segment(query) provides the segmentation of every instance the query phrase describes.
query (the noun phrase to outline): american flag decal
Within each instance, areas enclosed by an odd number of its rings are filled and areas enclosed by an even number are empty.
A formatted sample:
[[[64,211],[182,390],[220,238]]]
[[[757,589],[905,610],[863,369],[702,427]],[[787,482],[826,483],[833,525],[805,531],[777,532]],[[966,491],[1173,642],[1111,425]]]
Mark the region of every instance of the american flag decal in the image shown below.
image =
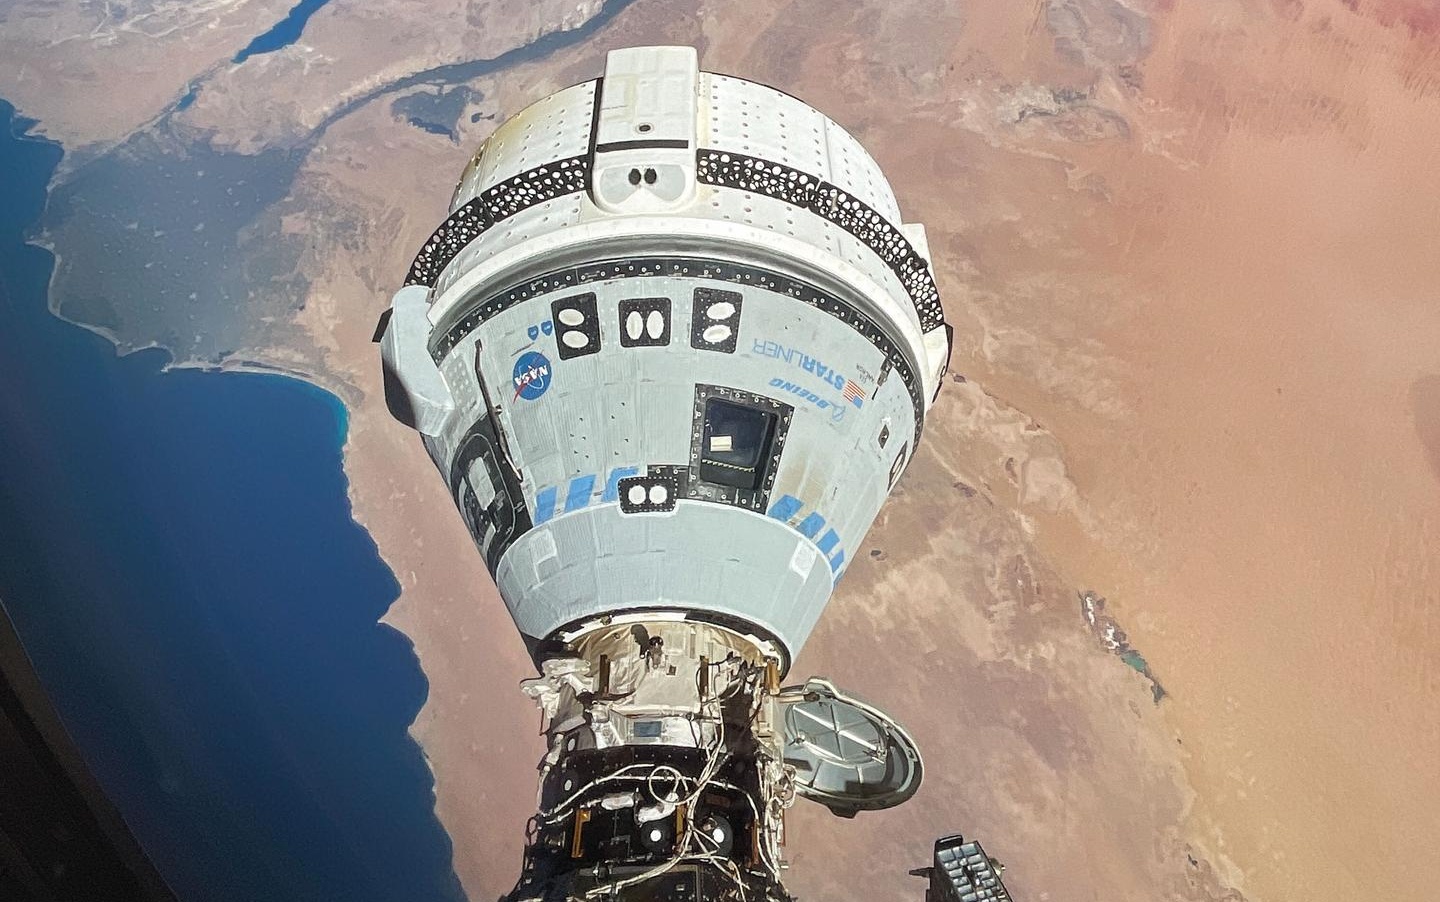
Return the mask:
[[[852,403],[855,407],[859,408],[863,407],[864,392],[860,386],[852,380],[847,379],[843,391],[844,398]]]

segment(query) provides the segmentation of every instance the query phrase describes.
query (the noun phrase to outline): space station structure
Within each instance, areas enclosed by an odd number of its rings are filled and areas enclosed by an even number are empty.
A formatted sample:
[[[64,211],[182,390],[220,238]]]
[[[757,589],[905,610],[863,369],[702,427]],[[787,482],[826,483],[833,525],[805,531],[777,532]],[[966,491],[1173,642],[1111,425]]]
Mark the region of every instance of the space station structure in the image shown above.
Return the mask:
[[[542,707],[546,745],[523,866],[511,899],[783,900],[783,813],[797,797],[814,800],[845,816],[906,801],[919,787],[923,763],[912,739],[890,716],[820,678],[789,684],[787,674],[884,502],[914,455],[951,348],[922,226],[903,221],[893,190],[873,158],[838,124],[796,98],[757,83],[699,70],[693,48],[646,46],[610,52],[602,77],[552,93],[497,127],[465,168],[446,219],[423,246],[380,327],[387,399],[393,414],[420,433],[539,671],[522,686]]]

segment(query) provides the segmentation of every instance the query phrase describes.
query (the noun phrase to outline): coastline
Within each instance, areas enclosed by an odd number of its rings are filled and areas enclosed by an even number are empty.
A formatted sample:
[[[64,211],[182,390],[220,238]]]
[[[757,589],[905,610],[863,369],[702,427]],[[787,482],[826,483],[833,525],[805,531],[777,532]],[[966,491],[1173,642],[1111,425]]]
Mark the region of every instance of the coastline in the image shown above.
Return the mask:
[[[176,850],[185,846],[185,841],[176,841],[168,826],[157,829],[157,811],[177,815],[165,806],[184,805],[189,793],[198,792],[208,797],[212,804],[224,805],[226,783],[237,778],[234,774],[210,774],[202,770],[209,757],[186,758],[176,748],[187,740],[178,741],[171,733],[172,724],[156,720],[153,708],[174,692],[139,696],[129,691],[136,674],[125,672],[126,681],[96,682],[107,670],[111,650],[95,639],[87,650],[90,664],[58,667],[55,662],[72,656],[65,650],[83,634],[67,632],[73,627],[47,625],[45,609],[65,611],[70,598],[51,583],[29,584],[9,582],[17,622],[26,624],[19,632],[26,654],[36,661],[36,668],[67,730],[74,734],[84,759],[92,767],[97,760],[104,765],[97,770],[97,779],[103,779],[109,799],[122,809],[122,820],[144,837],[146,854],[165,866],[165,879],[173,882]],[[389,576],[372,537],[354,520],[350,496],[350,484],[343,468],[344,443],[348,441],[350,408],[341,394],[326,387],[324,380],[313,375],[289,371],[262,361],[227,361],[219,366],[197,366],[187,361],[176,362],[172,353],[157,342],[143,348],[123,348],[107,330],[70,320],[53,309],[53,276],[59,261],[54,249],[32,234],[40,212],[49,199],[56,167],[49,168],[49,182],[31,186],[40,202],[36,220],[16,232],[16,253],[6,259],[17,268],[6,270],[7,284],[3,286],[8,299],[7,318],[18,324],[33,320],[28,339],[59,356],[42,358],[45,366],[56,364],[64,366],[65,354],[77,355],[69,363],[85,374],[92,370],[108,375],[112,381],[87,383],[102,397],[133,392],[136,385],[149,379],[159,391],[157,396],[172,399],[183,396],[180,388],[169,380],[189,369],[210,373],[243,373],[284,384],[277,398],[305,396],[315,399],[299,402],[299,407],[319,402],[309,410],[325,420],[334,420],[328,440],[333,448],[337,477],[343,481],[339,499],[344,504],[343,519],[361,538],[376,566]],[[366,738],[400,746],[401,757],[413,756],[416,763],[424,762],[424,811],[432,822],[437,839],[444,842],[444,858],[456,896],[461,890],[448,863],[454,851],[450,839],[434,816],[435,775],[424,749],[408,729],[415,716],[406,716],[404,726],[393,735]],[[20,515],[18,531],[10,534],[20,545],[16,547],[32,551],[24,560],[37,572],[42,572],[67,556],[50,545],[39,545],[43,532],[27,532],[49,517],[42,507],[36,507],[28,496],[6,496],[8,502],[18,502],[8,514]],[[28,356],[15,353],[8,362],[20,368],[14,371],[24,376],[16,385],[11,410],[0,424],[8,428],[16,425],[15,416],[23,421],[31,390],[40,383],[63,382],[64,378],[38,366],[26,371]],[[379,648],[392,647],[398,638],[405,657],[399,667],[424,679],[411,637],[378,617],[368,625]],[[273,752],[265,743],[274,736],[274,714],[255,718],[255,723],[241,725],[229,740],[239,742],[255,733],[260,739],[252,755],[261,759]],[[58,153],[62,152],[61,143],[29,129],[35,121],[20,115],[4,103],[13,119],[14,136],[18,142],[32,142],[55,148]],[[17,443],[13,463],[24,465],[26,446],[53,439],[50,434],[58,429],[26,430],[25,440]],[[275,876],[265,870],[274,867],[274,849],[258,847],[250,850],[255,855],[254,868],[257,881]],[[212,399],[224,411],[234,383],[221,381],[202,387],[208,406]],[[153,757],[172,756],[164,790],[151,787]],[[76,686],[89,686],[81,695],[93,694],[101,701],[116,696],[104,705],[108,713],[104,716],[76,702]],[[299,824],[311,817],[312,789],[302,786],[294,811]],[[260,696],[252,683],[223,707],[245,710]],[[87,535],[74,535],[98,561],[118,552],[99,543],[89,544]],[[139,761],[127,757],[132,732],[146,727],[141,743],[145,758]],[[365,651],[339,635],[346,627],[342,617],[332,622],[337,632],[335,648],[345,647],[351,655]],[[316,873],[323,873],[331,862],[323,856],[333,854],[324,841],[314,845]],[[131,366],[123,360],[146,350],[158,350],[166,359],[165,363],[149,360]],[[104,617],[119,616],[128,600],[112,589],[106,597],[106,607],[117,608]],[[104,500],[91,493],[86,499],[102,522],[117,522],[104,516]],[[211,637],[202,634],[192,650],[203,660],[216,650],[205,642]],[[220,608],[197,615],[205,630],[213,627],[215,618],[226,616]],[[411,779],[398,771],[392,775],[395,786],[380,792],[403,792]],[[290,753],[301,753],[306,747],[307,738],[297,735],[287,740],[292,746]],[[60,444],[43,444],[61,459],[67,459],[72,449]],[[199,854],[181,870],[185,885],[190,885],[194,863],[205,858]],[[271,774],[281,784],[304,775],[296,770]],[[174,601],[165,599],[164,587],[157,587],[153,601],[160,610]],[[227,685],[236,678],[233,672],[205,672]],[[153,664],[163,668],[167,661],[162,646],[155,646]],[[254,819],[265,806],[261,798],[246,801]],[[171,455],[184,458],[186,443],[170,443]],[[349,803],[338,795],[321,803],[327,809]],[[329,540],[349,547],[355,537],[336,534]],[[222,886],[216,898],[232,898],[237,886]],[[79,423],[86,423],[84,409],[72,409],[67,412]],[[385,580],[377,580],[369,587],[369,594],[384,590]],[[423,707],[427,693],[421,692],[414,701],[415,713]],[[211,834],[209,822],[190,826],[204,835]],[[363,755],[366,767],[381,761],[373,752]],[[83,606],[71,612],[74,620],[87,620]],[[79,339],[83,332],[100,337],[104,344]],[[104,453],[93,457],[97,469],[106,469]],[[391,708],[393,698],[378,701],[376,711]],[[89,355],[108,354],[111,360],[88,362]],[[110,436],[107,440],[122,445],[132,437]],[[129,574],[117,572],[112,575],[122,584],[128,582]],[[269,664],[289,666],[282,653]],[[412,812],[395,807],[396,817],[408,818]],[[203,724],[203,709],[195,711],[195,726]],[[297,881],[291,886],[297,891],[304,891],[308,881]],[[414,874],[424,884],[432,883],[431,875]],[[143,535],[145,519],[142,512],[136,532]],[[234,839],[243,834],[243,829],[233,836],[223,829],[217,834]],[[409,860],[414,850],[407,847],[399,860]],[[366,603],[366,599],[346,597],[337,601]],[[226,475],[232,479],[244,472],[233,467]],[[62,500],[71,490],[55,485]],[[34,276],[42,267],[46,275],[43,282]],[[122,762],[123,780],[115,771],[118,762]],[[135,651],[143,655],[149,646],[142,644]],[[228,660],[229,646],[217,657]],[[129,400],[138,407],[151,401]],[[121,718],[116,723],[106,719],[111,714]],[[97,745],[97,736],[108,741],[104,746]],[[315,437],[314,420],[307,434]],[[16,576],[6,567],[7,581]],[[188,628],[187,624],[176,624],[177,631]],[[46,468],[40,467],[36,475],[43,476]],[[179,672],[176,678],[184,679],[187,672]],[[7,531],[17,523],[6,522]],[[274,393],[276,388],[267,387],[264,391]],[[285,841],[276,839],[277,849]],[[36,597],[46,603],[37,606]],[[180,818],[192,816],[187,810]],[[29,309],[28,302],[39,302]],[[37,649],[45,653],[38,659]],[[295,431],[307,432],[304,426]]]
[[[361,399],[355,386],[332,373],[313,367],[299,367],[278,361],[266,361],[259,356],[267,349],[257,349],[249,358],[229,357],[217,364],[207,361],[178,359],[174,349],[155,341],[140,345],[127,344],[113,329],[66,316],[60,308],[60,302],[53,280],[47,285],[47,311],[58,320],[96,335],[106,340],[119,358],[153,350],[162,352],[167,358],[160,371],[189,370],[211,373],[246,373],[282,376],[314,386],[333,396],[344,409],[347,419],[353,406],[359,404]],[[57,270],[64,260],[47,235],[27,237],[26,243],[44,250],[53,257],[53,267]],[[54,138],[42,138],[59,145]],[[46,194],[48,200],[50,189],[47,185]]]

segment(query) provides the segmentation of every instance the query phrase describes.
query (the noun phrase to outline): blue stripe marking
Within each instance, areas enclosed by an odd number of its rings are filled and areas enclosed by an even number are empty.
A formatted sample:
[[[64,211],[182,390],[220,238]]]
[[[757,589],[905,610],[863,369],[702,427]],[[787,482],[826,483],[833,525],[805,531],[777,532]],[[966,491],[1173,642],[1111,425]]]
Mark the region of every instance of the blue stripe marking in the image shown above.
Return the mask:
[[[638,475],[639,467],[620,467],[612,469],[608,477],[601,498],[601,503],[612,503],[618,501],[618,482],[622,479]]]
[[[595,474],[587,474],[572,479],[569,484],[565,504],[565,512],[569,513],[583,508],[589,504],[596,480]]]
[[[786,494],[781,496],[772,506],[768,513],[771,518],[783,521],[787,521],[801,510],[802,505],[799,499],[791,495]]]
[[[547,521],[554,516],[557,493],[557,487],[553,486],[543,487],[537,494],[534,522],[537,526]]]
[[[812,511],[794,528],[807,538],[811,540],[822,554],[826,555],[832,573],[837,581],[845,559],[845,552],[843,548],[838,548],[841,538],[833,528],[827,529],[822,537],[816,540],[816,536],[825,528],[826,521],[818,512]],[[769,517],[788,523],[803,507],[801,501],[793,495],[782,495],[767,512]],[[827,557],[834,551],[834,558]]]
[[[814,540],[819,531],[825,524],[824,518],[817,512],[811,511],[801,522],[796,528],[803,535],[807,538]]]

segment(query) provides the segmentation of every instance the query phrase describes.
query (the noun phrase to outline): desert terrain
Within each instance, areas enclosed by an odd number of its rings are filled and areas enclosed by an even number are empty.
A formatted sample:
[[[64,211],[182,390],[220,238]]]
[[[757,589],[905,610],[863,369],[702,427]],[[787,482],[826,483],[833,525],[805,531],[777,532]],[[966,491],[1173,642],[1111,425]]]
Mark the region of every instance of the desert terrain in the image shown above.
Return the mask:
[[[913,729],[927,758],[926,785],[908,806],[843,822],[802,802],[790,813],[790,888],[804,899],[913,899],[934,836],[961,829],[1005,861],[1016,898],[1043,900],[1428,900],[1440,876],[1440,272],[1440,18],[1428,4],[1355,0],[1045,0],[1011,4],[657,0],[555,7],[476,3],[386,7],[395,41],[374,40],[373,13],[342,4],[317,13],[298,44],[235,67],[217,30],[274,20],[273,3],[217,5],[213,27],[199,28],[175,8],[161,33],[17,3],[0,27],[0,90],[81,162],[119,160],[128,171],[203,150],[243,162],[274,153],[286,182],[260,199],[219,263],[268,282],[223,300],[194,272],[189,332],[156,332],[180,308],[110,309],[103,327],[124,349],[163,341],[185,365],[285,369],[336,391],[352,409],[346,464],[355,510],[404,588],[387,619],[413,639],[431,694],[413,729],[436,773],[437,813],[455,841],[455,868],[472,899],[493,898],[511,886],[533,800],[539,717],[513,687],[532,669],[444,488],[412,433],[390,420],[382,401],[373,325],[444,206],[467,157],[497,122],[553,89],[599,74],[606,49],[638,43],[695,43],[706,68],[773,83],[849,126],[891,176],[907,218],[925,222],[955,345],[951,376],[927,424],[926,441],[852,566],[791,676],[826,675],[889,708]],[[395,100],[466,89],[448,135],[414,125]],[[1082,614],[1081,592],[1096,591],[1150,672],[1139,674]],[[101,111],[86,83],[131,67],[146,88]],[[47,237],[63,257],[83,236],[61,225]],[[186,269],[161,286],[183,299]],[[103,284],[101,276],[72,271],[69,285]],[[63,90],[35,87],[42,66]]]

